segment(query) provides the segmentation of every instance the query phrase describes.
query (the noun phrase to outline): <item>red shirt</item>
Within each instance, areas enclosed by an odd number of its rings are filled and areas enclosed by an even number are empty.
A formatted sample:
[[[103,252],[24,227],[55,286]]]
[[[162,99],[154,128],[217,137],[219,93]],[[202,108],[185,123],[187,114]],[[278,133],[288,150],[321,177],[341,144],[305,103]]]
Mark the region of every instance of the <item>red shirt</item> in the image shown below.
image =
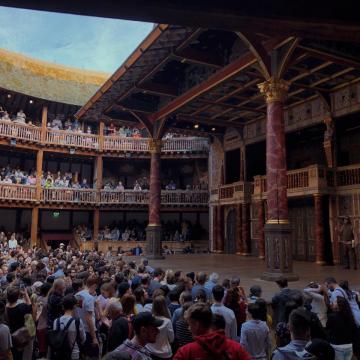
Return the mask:
[[[224,331],[215,331],[196,337],[195,341],[180,348],[172,360],[252,360],[248,353],[244,350],[240,344],[226,337]]]

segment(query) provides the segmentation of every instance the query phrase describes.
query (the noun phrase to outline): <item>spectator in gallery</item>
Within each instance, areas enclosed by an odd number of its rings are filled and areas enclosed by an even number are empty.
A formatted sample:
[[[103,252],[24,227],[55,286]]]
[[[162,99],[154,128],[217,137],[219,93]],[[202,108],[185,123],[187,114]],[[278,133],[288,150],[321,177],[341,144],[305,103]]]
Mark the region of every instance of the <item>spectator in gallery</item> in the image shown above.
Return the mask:
[[[25,125],[26,116],[22,109],[20,109],[16,116],[15,120],[14,120],[15,122],[24,123]]]
[[[115,189],[117,191],[124,191],[125,190],[123,185],[121,181],[119,181]]]
[[[87,181],[85,177],[82,181],[81,188],[84,189],[89,189],[89,183],[88,185]]]
[[[136,191],[141,191],[142,189],[140,184],[137,179],[134,184],[134,186],[133,190]]]

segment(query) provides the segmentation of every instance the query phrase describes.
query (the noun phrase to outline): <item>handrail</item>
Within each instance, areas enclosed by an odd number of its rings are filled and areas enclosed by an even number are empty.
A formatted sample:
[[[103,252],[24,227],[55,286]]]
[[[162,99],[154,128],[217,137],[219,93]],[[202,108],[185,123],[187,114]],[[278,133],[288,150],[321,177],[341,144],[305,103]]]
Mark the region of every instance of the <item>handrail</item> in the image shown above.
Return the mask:
[[[35,201],[36,199],[36,186],[28,185],[12,184],[0,183],[0,199],[10,200],[14,200]]]
[[[356,165],[353,165],[338,167],[336,171],[336,185],[339,186],[347,186],[360,184],[360,165],[358,164],[354,164]]]
[[[71,131],[62,130],[58,130],[46,129],[46,143],[64,146],[80,147],[94,149],[99,149],[99,138],[97,135],[84,133],[79,133]]]
[[[161,204],[169,204],[173,205],[178,204],[178,205],[187,204],[208,204],[209,198],[209,192],[205,190],[194,191],[190,190],[165,190],[161,192]]]
[[[29,141],[39,142],[41,139],[41,128],[32,125],[24,124],[12,121],[0,120],[0,136],[8,137],[14,139],[19,139]]]
[[[115,136],[104,136],[103,150],[114,151],[141,152],[149,152],[149,138],[135,138]]]
[[[92,189],[84,189],[62,188],[43,188],[42,191],[41,201],[46,202],[54,202],[77,203],[96,203],[96,197],[97,191]]]
[[[105,136],[100,136],[97,134],[80,133],[66,130],[55,130],[47,128],[45,131],[44,144],[90,149],[94,150],[117,151],[145,153],[150,151],[150,138],[139,138],[123,137],[115,135]],[[42,142],[41,137],[42,131],[41,127],[19,123],[12,121],[0,120],[0,137],[4,137],[40,143]],[[166,154],[170,153],[209,152],[209,143],[207,139],[198,137],[180,137],[178,138],[163,139],[163,143],[162,152]]]
[[[173,138],[169,139],[164,139],[163,144],[162,151],[166,153],[169,152],[186,152],[190,151],[197,152],[205,152],[209,150],[209,143],[207,139],[199,138]]]
[[[149,197],[149,191],[138,191],[132,190],[116,191],[100,190],[100,203],[103,204],[139,204],[148,203]]]

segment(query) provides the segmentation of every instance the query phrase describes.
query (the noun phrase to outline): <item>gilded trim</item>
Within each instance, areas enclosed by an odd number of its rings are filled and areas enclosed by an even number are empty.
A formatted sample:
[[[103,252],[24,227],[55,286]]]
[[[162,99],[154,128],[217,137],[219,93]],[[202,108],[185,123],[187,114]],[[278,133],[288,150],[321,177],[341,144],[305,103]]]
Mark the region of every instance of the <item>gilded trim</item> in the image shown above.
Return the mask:
[[[284,102],[287,96],[289,87],[290,86],[289,82],[286,81],[282,79],[278,79],[273,77],[268,80],[262,83],[258,84],[258,88],[259,88],[261,94],[263,94],[267,103],[280,102]]]
[[[289,220],[287,219],[270,219],[266,221],[266,224],[289,224]]]

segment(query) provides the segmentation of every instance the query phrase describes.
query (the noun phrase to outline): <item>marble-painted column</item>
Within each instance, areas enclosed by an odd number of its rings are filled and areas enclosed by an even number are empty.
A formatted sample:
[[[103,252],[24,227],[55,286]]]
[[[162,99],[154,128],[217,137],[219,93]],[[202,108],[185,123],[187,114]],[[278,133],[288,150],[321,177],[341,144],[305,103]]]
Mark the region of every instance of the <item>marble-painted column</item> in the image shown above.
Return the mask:
[[[247,256],[251,254],[250,241],[250,209],[249,204],[245,203],[241,204],[242,208],[242,255],[246,255]]]
[[[266,280],[273,281],[285,276],[288,280],[297,280],[298,276],[293,273],[293,266],[291,245],[291,229],[288,219],[287,190],[286,156],[285,139],[284,114],[284,102],[288,93],[289,84],[283,80],[274,77],[258,85],[260,92],[264,95],[267,105],[266,136],[266,170],[267,192],[267,221],[265,227],[265,252],[267,269],[262,278]]]
[[[150,179],[149,202],[149,222],[146,230],[147,248],[147,256],[153,259],[159,259],[163,258],[162,254],[161,235],[161,221],[160,217],[161,199],[161,180],[160,176],[161,154],[162,141],[159,139],[150,139],[150,146],[151,157],[150,170]]]
[[[315,223],[315,241],[316,263],[320,265],[326,264],[325,263],[324,253],[325,251],[324,226],[323,221],[323,197],[319,194],[314,194],[314,201]]]
[[[265,257],[265,244],[264,223],[264,205],[262,200],[261,200],[257,202],[256,206],[257,206],[258,226],[258,251],[258,255],[260,259],[264,259]]]
[[[224,242],[225,230],[224,223],[225,219],[224,214],[224,206],[221,205],[219,206],[218,207],[218,250],[219,254],[224,252],[224,247],[225,243]]]
[[[242,206],[243,205],[239,204],[236,207],[236,254],[240,255],[241,254],[245,251],[243,249],[242,236]]]

